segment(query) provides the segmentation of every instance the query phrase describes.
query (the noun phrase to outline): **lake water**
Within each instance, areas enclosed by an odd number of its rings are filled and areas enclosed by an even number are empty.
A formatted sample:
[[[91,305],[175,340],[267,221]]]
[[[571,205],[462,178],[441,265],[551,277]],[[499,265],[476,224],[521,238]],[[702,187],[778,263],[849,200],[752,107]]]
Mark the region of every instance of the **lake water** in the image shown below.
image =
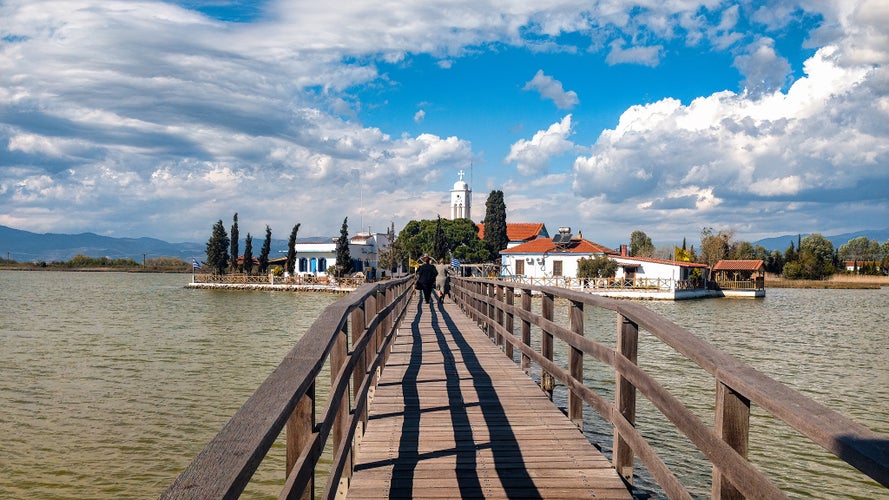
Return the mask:
[[[193,290],[183,288],[191,276],[106,273],[0,272],[0,498],[152,498],[160,494],[275,367],[325,306],[339,297],[327,294]],[[889,430],[889,289],[875,290],[769,290],[765,300],[712,300],[645,304],[751,365],[887,437]],[[887,491],[827,454],[795,437],[795,433],[754,408],[751,435],[751,460],[794,498],[887,498]],[[712,422],[713,382],[642,332],[639,360],[708,422]],[[708,496],[709,467],[640,400],[638,428],[673,451],[665,459],[697,496]],[[283,450],[277,444],[244,496],[248,498],[276,497],[283,474]],[[613,345],[614,314],[587,310],[586,334]],[[588,360],[588,376],[609,398],[613,392],[613,376]],[[586,430],[592,439],[607,443],[609,434],[588,410]],[[646,485],[644,474],[636,482]]]

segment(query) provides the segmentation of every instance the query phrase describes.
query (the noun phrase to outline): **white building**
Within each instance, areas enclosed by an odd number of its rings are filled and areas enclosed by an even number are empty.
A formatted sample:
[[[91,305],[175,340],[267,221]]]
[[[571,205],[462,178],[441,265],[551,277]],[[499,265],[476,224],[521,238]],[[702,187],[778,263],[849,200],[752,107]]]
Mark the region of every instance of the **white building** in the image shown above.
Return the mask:
[[[471,189],[467,183],[463,181],[464,171],[460,170],[458,173],[459,179],[454,185],[451,191],[451,219],[454,220],[461,218],[471,219]]]
[[[353,264],[353,272],[362,272],[371,278],[375,279],[381,276],[378,264],[379,260],[379,252],[387,249],[390,244],[387,233],[380,233],[360,232],[349,238],[349,249]],[[297,255],[296,269],[299,274],[309,274],[317,276],[326,276],[328,268],[336,263],[336,238],[322,238],[314,241],[303,241],[295,243],[295,248]]]
[[[582,238],[571,238],[570,233],[564,238],[566,233],[562,232],[554,238],[538,237],[525,243],[501,251],[501,267],[503,275],[511,275],[529,278],[545,278],[564,277],[575,278],[577,274],[578,263],[581,258],[591,258],[604,255],[615,254],[614,250],[602,246]]]
[[[534,284],[565,287],[608,296],[631,298],[682,299],[709,296],[706,284],[708,267],[704,264],[627,256],[624,247],[618,252],[579,237],[572,237],[569,228],[560,228],[560,232],[553,239],[540,237],[501,252],[501,274],[508,279]],[[578,279],[577,272],[581,258],[589,259],[603,256],[615,261],[618,267],[614,278]],[[699,268],[701,279],[695,279],[695,270]]]

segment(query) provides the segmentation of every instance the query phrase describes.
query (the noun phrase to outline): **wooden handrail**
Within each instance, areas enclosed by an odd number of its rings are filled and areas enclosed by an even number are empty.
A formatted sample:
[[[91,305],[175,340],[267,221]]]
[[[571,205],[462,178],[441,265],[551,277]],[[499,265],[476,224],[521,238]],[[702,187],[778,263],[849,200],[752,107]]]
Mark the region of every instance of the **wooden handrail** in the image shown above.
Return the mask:
[[[325,492],[327,498],[335,496],[340,477],[351,472],[347,464],[356,430],[366,416],[367,396],[379,370],[384,366],[389,344],[405,312],[411,293],[413,276],[374,284],[366,284],[327,307],[279,365],[248,399],[229,421],[164,492],[160,498],[236,498],[244,489],[272,445],[286,426],[288,433],[288,471],[282,498],[312,498],[315,467],[331,435],[334,443],[334,465]],[[324,408],[317,414],[315,391],[317,379],[327,361],[331,366],[331,391]],[[351,348],[348,333],[351,325]],[[349,393],[351,382],[357,382]],[[316,412],[320,421],[315,423]]]
[[[540,366],[542,390],[552,393],[552,384],[547,379],[551,376],[566,386],[569,394],[569,416],[578,420],[575,398],[583,399],[615,428],[613,462],[619,473],[628,480],[631,476],[633,454],[641,460],[670,498],[687,498],[691,496],[635,428],[635,392],[642,394],[711,461],[713,468],[713,498],[753,497],[758,498],[779,498],[785,495],[746,459],[750,405],[755,404],[791,426],[806,437],[883,485],[889,488],[889,440],[833,410],[770,378],[697,337],[684,328],[636,303],[615,300],[568,289],[485,279],[455,278],[452,282],[452,293],[465,312],[485,327],[490,335],[521,352],[520,363],[527,372],[532,362]],[[715,379],[717,386],[715,429],[706,424],[636,364],[637,332],[640,327],[698,365]],[[619,315],[618,347],[613,348],[584,337],[579,309],[587,305],[614,311]],[[616,377],[615,403],[611,404],[583,383],[581,355],[589,355],[614,368]],[[566,298],[571,304],[569,327],[553,322],[552,301],[554,297]],[[570,354],[567,368],[560,366],[552,359],[552,341],[555,337],[566,344]],[[521,292],[522,304],[519,308],[510,301],[499,300],[504,294],[491,295],[491,286],[506,287],[507,297]],[[530,328],[532,324],[541,329],[541,353],[530,347]],[[541,315],[530,312],[531,293],[543,296]],[[514,334],[511,320],[508,328],[501,317],[520,318],[522,326],[520,338]]]

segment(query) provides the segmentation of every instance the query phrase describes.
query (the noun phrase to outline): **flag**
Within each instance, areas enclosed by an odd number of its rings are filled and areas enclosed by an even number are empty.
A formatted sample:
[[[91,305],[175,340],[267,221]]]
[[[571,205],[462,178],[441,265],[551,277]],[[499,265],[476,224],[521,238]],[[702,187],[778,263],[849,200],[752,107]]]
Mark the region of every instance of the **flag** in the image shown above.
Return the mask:
[[[455,268],[460,268],[461,263],[460,262],[457,258],[453,257],[451,259],[451,266]]]
[[[193,259],[193,264],[192,262],[193,268],[194,269],[201,269],[201,266],[199,262],[194,258]]]
[[[409,259],[409,267],[414,268],[415,268],[419,267],[420,263],[412,259]]]

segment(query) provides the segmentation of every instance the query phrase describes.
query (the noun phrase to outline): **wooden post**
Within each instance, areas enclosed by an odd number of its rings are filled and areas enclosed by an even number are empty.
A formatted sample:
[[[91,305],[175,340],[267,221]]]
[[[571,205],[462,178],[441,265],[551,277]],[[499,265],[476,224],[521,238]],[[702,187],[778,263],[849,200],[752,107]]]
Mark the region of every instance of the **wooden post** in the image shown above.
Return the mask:
[[[514,315],[511,311],[506,314],[506,321],[505,328],[510,334],[514,335]],[[514,288],[510,286],[506,290],[506,304],[510,306],[514,306]],[[514,362],[514,353],[513,344],[510,342],[506,342],[504,347],[506,356]]]
[[[716,402],[714,425],[716,433],[740,455],[746,459],[748,455],[750,400],[719,381],[717,381]],[[743,496],[714,465],[711,496],[715,499],[743,499]]]
[[[314,382],[300,399],[286,424],[286,475],[289,476],[301,453],[311,438],[315,422],[315,385]],[[305,500],[314,498],[314,471],[311,478],[302,493],[301,498]]]
[[[624,357],[632,363],[637,365],[638,343],[638,325],[622,315],[618,315],[618,332],[616,346],[616,354]],[[626,420],[635,426],[636,400],[636,388],[618,372],[616,371],[615,408]],[[629,445],[615,427],[613,446],[613,465],[617,471],[628,483],[632,483],[634,455]]]
[[[350,414],[350,393],[348,389],[343,392],[341,401],[336,413],[332,430],[332,444],[334,450],[351,448],[351,443],[343,443],[347,434]],[[331,391],[335,389],[333,385],[339,372],[346,363],[348,354],[348,337],[344,326],[338,333],[330,354],[330,363]],[[352,467],[351,458],[351,451],[345,451],[349,454],[343,469],[342,477],[346,482],[351,476]]]
[[[372,343],[366,343],[363,351],[357,354],[353,350],[353,355],[357,355],[355,367],[353,374],[353,398],[356,402],[358,394],[366,376],[368,359],[367,354],[371,349]],[[350,321],[352,337],[352,343],[353,349],[360,337],[364,334],[366,327],[366,301],[352,311]],[[367,420],[367,408],[366,405],[360,416],[361,425],[356,430],[358,436],[363,435]]]
[[[502,327],[504,324],[504,316],[502,306],[504,298],[504,287],[498,284],[494,286],[494,296],[496,300],[493,311],[496,324]],[[503,348],[504,340],[502,334],[497,330],[494,331],[497,346]]]
[[[521,334],[521,338],[524,345],[530,346],[531,342],[531,322],[522,318]],[[529,290],[522,289],[522,309],[527,312],[531,312],[531,294]],[[523,353],[521,357],[521,367],[526,374],[530,372],[531,361],[529,356]]]
[[[543,330],[541,336],[541,353],[547,360],[553,360],[554,355],[553,338],[552,333]],[[542,315],[545,320],[552,321],[554,317],[554,296],[550,293],[544,292],[542,303]],[[554,377],[549,373],[541,369],[541,387],[551,400],[552,398],[555,381]]]
[[[569,345],[569,353],[568,363],[569,373],[571,377],[583,384],[584,380],[583,375],[583,352],[579,349]],[[583,425],[583,399],[573,391],[569,391],[568,396],[568,418],[582,430]],[[584,336],[583,304],[582,302],[571,301],[569,313],[569,328],[575,335]]]

